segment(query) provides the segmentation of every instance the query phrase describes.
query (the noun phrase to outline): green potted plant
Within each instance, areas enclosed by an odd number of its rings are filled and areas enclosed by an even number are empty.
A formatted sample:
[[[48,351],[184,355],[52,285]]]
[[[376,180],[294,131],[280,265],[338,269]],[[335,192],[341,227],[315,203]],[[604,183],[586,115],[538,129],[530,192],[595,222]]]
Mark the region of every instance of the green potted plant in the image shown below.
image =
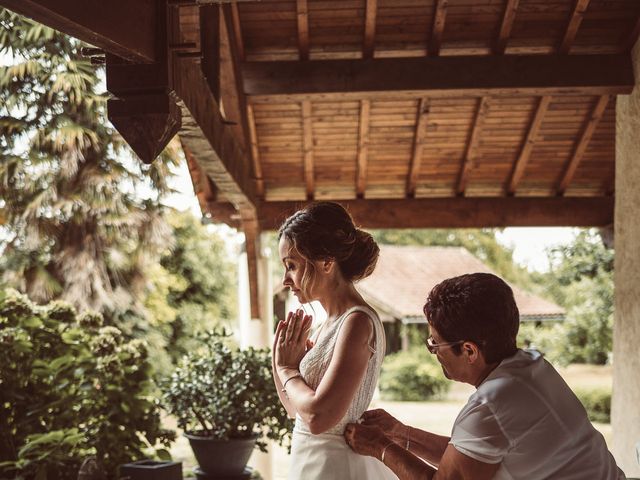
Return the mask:
[[[266,453],[266,438],[276,441],[281,445],[289,443],[292,424],[280,402],[272,379],[270,353],[268,349],[249,348],[244,350],[231,346],[230,335],[223,329],[205,332],[200,335],[201,344],[199,349],[184,356],[173,373],[162,385],[164,406],[169,413],[176,417],[178,425],[184,431],[202,471],[210,476],[226,476],[241,475],[255,446]]]

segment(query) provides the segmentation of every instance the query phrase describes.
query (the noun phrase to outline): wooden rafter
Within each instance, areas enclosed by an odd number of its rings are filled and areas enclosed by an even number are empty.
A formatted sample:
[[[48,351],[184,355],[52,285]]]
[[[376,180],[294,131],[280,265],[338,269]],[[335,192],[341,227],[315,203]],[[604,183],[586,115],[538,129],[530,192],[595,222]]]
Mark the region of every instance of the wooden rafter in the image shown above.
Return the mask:
[[[456,195],[463,195],[465,191],[469,172],[474,168],[476,159],[478,155],[479,145],[481,135],[484,123],[489,111],[490,100],[489,97],[482,97],[479,101],[472,129],[466,149],[463,161],[458,178],[456,190]]]
[[[134,2],[127,0],[104,1],[100,0],[2,0],[0,5],[77,38],[97,47],[133,62],[150,63],[156,60],[157,1],[153,0],[142,0]]]
[[[220,50],[221,36],[221,14],[219,5],[203,5],[199,7],[201,64],[207,82],[218,104],[221,104],[221,54]]]
[[[406,193],[407,197],[415,197],[416,186],[420,171],[424,141],[426,134],[426,127],[429,111],[429,99],[423,98],[418,101],[418,106],[416,114],[416,123],[413,140],[411,161],[406,185]]]
[[[314,182],[314,169],[313,146],[312,119],[312,113],[311,102],[305,99],[302,103],[303,140],[304,161],[304,173],[307,199],[313,199],[315,187]]]
[[[345,200],[341,202],[353,216],[358,224],[366,228],[468,228],[522,226],[598,226],[607,225],[613,221],[614,197],[500,197],[496,198],[482,197],[454,197],[449,198],[391,199],[369,199]],[[278,228],[282,221],[302,206],[305,202],[283,202],[262,202],[259,207],[259,215],[262,230],[272,230]]]
[[[256,195],[261,199],[264,194],[264,186],[257,142],[257,135],[255,129],[255,120],[252,109],[247,103],[242,84],[241,57],[242,53],[238,43],[239,33],[236,29],[233,11],[235,4],[227,4],[222,6],[224,21],[222,26],[223,40],[223,50],[226,69],[231,76],[227,75],[228,81],[224,92],[234,107],[234,119],[239,134],[244,140],[251,159],[253,173],[252,177],[256,186]]]
[[[565,168],[562,178],[558,184],[557,191],[558,196],[564,194],[572,180],[594,132],[603,115],[610,98],[607,96],[603,96],[598,99],[591,112],[582,133],[574,148],[572,156]]]
[[[196,152],[201,160],[201,167],[218,188],[224,193],[226,199],[235,205],[237,210],[246,216],[255,215],[255,199],[254,186],[251,180],[251,167],[247,153],[244,149],[244,139],[238,137],[234,129],[223,118],[198,63],[192,59],[175,56],[173,67],[173,83],[182,112],[182,127],[180,131],[181,140],[191,151]]]
[[[233,26],[233,33],[237,47],[238,55],[241,61],[245,59],[245,52],[241,26],[238,6],[235,0],[231,5],[231,10]]]
[[[562,54],[568,53],[574,41],[583,18],[584,14],[588,7],[590,0],[575,0],[574,8],[570,17],[562,40],[559,46],[558,52]]]
[[[428,44],[428,55],[433,56],[439,56],[445,24],[448,0],[436,0],[434,8],[433,21],[430,38]]]
[[[527,164],[536,141],[539,130],[551,100],[551,96],[543,96],[539,102],[534,116],[529,128],[526,139],[522,147],[518,158],[515,164],[510,178],[508,182],[507,191],[508,195],[513,195],[524,173]]]
[[[374,57],[375,38],[377,7],[377,0],[366,0],[365,25],[363,48],[363,58],[368,59]]]
[[[360,102],[359,125],[357,161],[356,186],[356,194],[358,198],[364,197],[366,187],[368,158],[369,130],[370,116],[370,100],[363,100]]]
[[[202,212],[206,213],[208,209],[208,205],[217,200],[217,190],[211,181],[202,170],[192,152],[183,142],[181,145],[186,158],[192,184]]]
[[[296,4],[297,8],[297,20],[298,40],[300,60],[309,60],[309,34],[308,11],[308,7],[307,0],[297,0]]]
[[[255,117],[252,105],[248,104],[246,105],[247,113],[248,126],[250,137],[251,148],[256,186],[256,193],[258,197],[263,198],[265,193],[264,183],[260,158],[259,153],[257,132],[255,122]]]
[[[506,0],[504,11],[499,32],[494,45],[493,52],[494,54],[499,55],[504,54],[506,49],[507,43],[510,36],[519,3],[519,0]]]
[[[630,93],[635,83],[629,54],[614,55],[540,55],[450,56],[407,58],[380,58],[369,60],[320,60],[309,62],[275,61],[271,62],[243,62],[244,90],[250,101],[299,101],[306,96],[332,94],[332,99],[388,98],[389,92],[393,92],[395,98],[507,95],[511,94],[526,95],[584,94],[598,95]]]

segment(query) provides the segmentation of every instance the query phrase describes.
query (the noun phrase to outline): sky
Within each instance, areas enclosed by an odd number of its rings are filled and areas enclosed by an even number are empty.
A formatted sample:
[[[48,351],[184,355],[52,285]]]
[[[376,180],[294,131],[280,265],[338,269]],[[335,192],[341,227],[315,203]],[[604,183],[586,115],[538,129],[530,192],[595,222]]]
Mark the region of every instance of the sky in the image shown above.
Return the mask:
[[[549,267],[546,250],[555,246],[570,243],[578,229],[565,227],[509,227],[498,233],[497,238],[499,242],[506,246],[513,248],[513,258],[516,263],[527,267],[531,270],[547,271]],[[201,213],[188,172],[187,166],[183,162],[172,185],[178,192],[167,200],[167,204],[181,210],[190,210],[195,216],[200,217]],[[240,241],[233,236],[232,230],[225,226],[213,227],[218,229],[228,241],[235,243]]]

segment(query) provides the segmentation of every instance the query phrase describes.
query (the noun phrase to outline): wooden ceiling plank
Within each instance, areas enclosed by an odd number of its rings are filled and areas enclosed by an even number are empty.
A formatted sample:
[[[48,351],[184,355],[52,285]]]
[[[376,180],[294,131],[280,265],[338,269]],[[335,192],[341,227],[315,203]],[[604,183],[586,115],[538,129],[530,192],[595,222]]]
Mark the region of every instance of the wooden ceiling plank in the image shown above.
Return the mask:
[[[526,139],[522,147],[518,158],[514,166],[507,188],[507,192],[510,196],[514,194],[523,175],[527,164],[536,141],[539,130],[551,100],[551,96],[544,96],[540,98],[534,117],[529,127]]]
[[[537,96],[566,94],[579,95],[629,94],[633,88],[634,82],[631,60],[628,54],[613,55],[532,55],[528,56],[506,55],[460,57],[456,56],[405,58],[379,58],[368,60],[318,60],[311,62],[281,61],[267,62],[243,62],[242,67],[245,94],[256,98],[248,101],[298,101],[315,96],[325,99],[338,100],[370,98],[389,99],[389,92],[394,92],[394,98],[404,98],[505,95],[533,95]]]
[[[512,29],[519,3],[519,0],[506,0],[504,11],[498,36],[493,49],[493,53],[497,55],[501,55],[505,53],[506,48]]]
[[[574,41],[583,18],[584,14],[588,7],[590,0],[575,0],[574,8],[569,19],[562,41],[561,41],[558,49],[558,53],[565,54],[569,53]]]
[[[456,191],[456,195],[464,195],[468,178],[469,172],[474,168],[476,159],[478,155],[479,145],[481,135],[484,123],[489,111],[490,102],[490,98],[485,96],[479,100],[471,133],[467,145],[462,166],[459,173]]]
[[[298,38],[299,56],[300,60],[309,60],[309,33],[308,10],[307,0],[297,0],[296,4],[297,12],[297,22]]]
[[[407,178],[406,189],[406,193],[407,197],[414,197],[421,164],[423,148],[425,142],[426,128],[429,112],[429,99],[423,98],[418,101],[418,108],[416,114],[416,123],[413,140],[411,161]]]
[[[370,106],[370,101],[366,100],[362,100],[360,103],[359,122],[358,143],[356,182],[356,193],[359,198],[363,198],[365,193],[367,177],[368,150],[369,140]]]
[[[448,0],[436,0],[434,7],[433,22],[427,50],[429,56],[438,56],[440,52],[445,25],[448,2]]]
[[[614,197],[607,197],[453,197],[447,198],[393,199],[370,199],[342,200],[341,202],[352,215],[357,223],[364,228],[471,228],[521,226],[573,226],[582,227],[607,225],[613,221]],[[282,201],[280,202],[262,202],[259,207],[259,218],[262,230],[274,230],[291,214],[303,206],[306,202]]]
[[[377,14],[377,0],[366,0],[365,25],[363,48],[363,58],[368,59],[373,58],[374,55],[375,45],[376,18]]]
[[[610,99],[610,96],[602,96],[597,101],[592,110],[581,135],[575,146],[572,156],[567,165],[561,180],[558,185],[557,190],[557,195],[564,195],[568,187],[572,180],[586,150],[593,134],[599,123]]]
[[[157,2],[153,0],[141,0],[134,2],[127,0],[112,0],[107,2],[102,0],[1,0],[0,5],[43,24],[77,38],[101,49],[133,62],[142,63],[151,63],[156,60],[157,24]]]
[[[314,184],[314,169],[313,146],[312,119],[312,111],[311,102],[305,99],[302,103],[303,140],[304,160],[304,173],[307,199],[312,199],[314,196],[315,185]]]

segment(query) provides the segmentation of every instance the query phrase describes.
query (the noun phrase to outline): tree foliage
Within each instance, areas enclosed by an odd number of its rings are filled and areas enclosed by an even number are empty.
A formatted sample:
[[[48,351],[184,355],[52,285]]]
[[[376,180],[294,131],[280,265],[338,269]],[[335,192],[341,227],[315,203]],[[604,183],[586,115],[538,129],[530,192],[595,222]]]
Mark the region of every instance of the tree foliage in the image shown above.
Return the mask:
[[[117,478],[117,469],[120,464],[147,456],[152,452],[147,448],[159,443],[167,445],[172,438],[171,433],[161,429],[158,401],[153,398],[154,388],[150,377],[151,367],[144,342],[137,340],[127,341],[116,327],[102,327],[102,316],[88,311],[78,316],[70,304],[58,301],[42,306],[33,305],[27,297],[13,290],[0,290],[0,478],[26,479],[45,478],[52,480],[77,478],[78,468],[85,457],[94,456],[101,470],[110,478]]]
[[[166,361],[174,362],[200,343],[194,338],[200,333],[231,322],[236,316],[237,292],[237,282],[236,263],[230,259],[222,237],[218,234],[210,231],[189,213],[172,212],[168,217],[168,222],[172,229],[174,237],[174,243],[163,252],[160,262],[154,266],[149,292],[145,301],[151,324],[156,334],[162,335],[162,344],[167,353]]]
[[[566,309],[566,319],[561,329],[555,336],[557,344],[548,339],[549,349],[556,351],[555,356],[563,363],[582,363],[603,364],[608,361],[612,348],[613,313],[614,309],[613,282],[614,250],[605,246],[597,230],[581,230],[571,244],[558,247],[550,251],[551,269],[548,273],[538,275],[537,281],[546,292]]]
[[[28,294],[34,301],[43,302],[59,298],[68,301],[80,310],[88,308],[101,312],[109,321],[123,326],[126,318],[143,316],[142,296],[147,282],[146,271],[170,240],[171,233],[163,217],[162,197],[171,190],[167,183],[173,165],[179,160],[177,150],[169,148],[152,166],[145,166],[132,156],[127,146],[106,120],[106,95],[98,92],[101,81],[97,70],[80,52],[81,42],[4,9],[0,9],[0,56],[12,59],[11,65],[0,67],[0,216],[3,220],[5,234],[1,244],[0,272],[4,282]]]

